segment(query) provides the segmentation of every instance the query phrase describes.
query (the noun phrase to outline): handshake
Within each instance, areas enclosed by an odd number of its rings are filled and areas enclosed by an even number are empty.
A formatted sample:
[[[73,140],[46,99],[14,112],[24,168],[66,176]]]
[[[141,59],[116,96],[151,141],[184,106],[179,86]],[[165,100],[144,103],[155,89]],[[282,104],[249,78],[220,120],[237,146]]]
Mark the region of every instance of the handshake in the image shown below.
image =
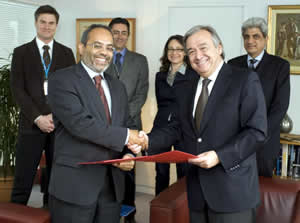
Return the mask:
[[[142,150],[147,150],[148,148],[148,138],[147,134],[143,131],[133,130],[130,129],[129,131],[129,135],[127,147],[135,154],[137,154]]]
[[[141,150],[146,150],[148,147],[148,137],[145,132],[141,131],[133,130],[129,129],[129,133],[127,146],[134,154],[138,154]],[[134,167],[135,162],[132,160],[127,161],[119,163],[114,163],[113,166],[117,167],[124,171],[129,171],[133,169]],[[125,154],[123,157],[123,159],[130,158],[134,155],[130,154]]]

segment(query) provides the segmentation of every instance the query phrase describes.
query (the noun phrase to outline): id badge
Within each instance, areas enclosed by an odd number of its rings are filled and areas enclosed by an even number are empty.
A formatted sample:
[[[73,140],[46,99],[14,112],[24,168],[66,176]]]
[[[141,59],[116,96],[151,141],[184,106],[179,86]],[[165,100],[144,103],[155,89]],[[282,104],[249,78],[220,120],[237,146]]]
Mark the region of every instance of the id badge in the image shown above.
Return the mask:
[[[44,93],[46,97],[48,94],[48,80],[45,80],[43,85],[44,89]]]

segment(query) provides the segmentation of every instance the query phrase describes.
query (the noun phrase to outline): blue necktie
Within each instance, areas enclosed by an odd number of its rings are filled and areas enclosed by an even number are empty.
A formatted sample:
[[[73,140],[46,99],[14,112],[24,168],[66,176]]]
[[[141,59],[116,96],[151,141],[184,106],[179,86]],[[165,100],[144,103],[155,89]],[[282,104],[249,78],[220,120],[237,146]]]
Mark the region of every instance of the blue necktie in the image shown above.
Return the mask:
[[[250,60],[249,68],[253,70],[255,70],[254,64],[258,61],[255,59],[250,59],[249,62]]]
[[[122,57],[121,53],[117,53],[116,56],[116,58],[115,63],[119,73],[121,73],[122,66],[121,61],[121,55]]]

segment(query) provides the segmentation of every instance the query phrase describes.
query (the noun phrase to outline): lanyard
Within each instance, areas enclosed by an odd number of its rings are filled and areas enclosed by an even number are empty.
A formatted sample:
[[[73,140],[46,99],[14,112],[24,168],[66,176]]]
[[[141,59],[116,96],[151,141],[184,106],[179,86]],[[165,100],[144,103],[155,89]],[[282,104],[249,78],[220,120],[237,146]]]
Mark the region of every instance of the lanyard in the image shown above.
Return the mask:
[[[50,62],[48,66],[46,66],[43,57],[42,59],[43,66],[45,73],[45,79],[47,80],[48,79],[48,75],[49,71],[52,61],[51,59]]]

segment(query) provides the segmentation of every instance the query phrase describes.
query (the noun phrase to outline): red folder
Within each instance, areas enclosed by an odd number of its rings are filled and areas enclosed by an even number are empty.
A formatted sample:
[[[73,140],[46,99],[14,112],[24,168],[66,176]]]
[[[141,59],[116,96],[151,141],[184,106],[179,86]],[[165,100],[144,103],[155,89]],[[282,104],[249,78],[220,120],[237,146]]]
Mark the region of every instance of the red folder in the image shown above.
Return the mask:
[[[119,159],[100,161],[84,162],[78,163],[82,165],[101,164],[107,164],[118,163],[126,161],[134,160],[135,161],[151,162],[164,163],[180,163],[187,162],[189,158],[190,159],[197,158],[197,156],[187,153],[175,150],[176,151],[172,151],[158,154],[157,155],[145,156],[136,157],[124,159]]]

